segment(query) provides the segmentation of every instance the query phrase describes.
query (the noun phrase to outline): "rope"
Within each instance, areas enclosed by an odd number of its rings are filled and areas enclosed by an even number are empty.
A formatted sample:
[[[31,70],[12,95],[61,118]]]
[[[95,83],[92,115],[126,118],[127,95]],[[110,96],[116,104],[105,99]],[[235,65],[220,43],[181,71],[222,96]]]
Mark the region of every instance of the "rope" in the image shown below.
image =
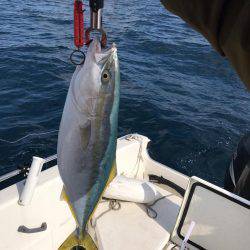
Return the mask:
[[[156,219],[158,215],[157,212],[151,207],[153,206],[159,201],[165,198],[167,196],[163,196],[157,199],[151,204],[144,204],[144,205],[146,208],[147,215],[151,218],[155,219],[155,217]]]
[[[119,210],[121,207],[121,203],[120,203],[121,201],[116,199],[112,199],[104,197],[102,197],[102,199],[109,202],[109,209],[112,210]]]
[[[159,201],[165,198],[167,196],[163,196],[159,198],[154,201],[153,203],[149,204],[142,204],[145,206],[147,214],[149,217],[154,219],[157,218],[158,214],[157,213],[152,207],[153,206]],[[109,206],[110,210],[120,210],[121,208],[121,202],[126,202],[124,201],[114,199],[110,199],[105,197],[105,199],[103,196],[103,199],[109,201]]]
[[[130,134],[125,137],[126,140],[130,141],[134,140],[138,142],[139,144],[139,148],[137,156],[136,162],[132,170],[132,174],[133,178],[136,178],[138,174],[140,167],[140,162],[143,161],[142,152],[143,140],[139,135],[135,134]]]
[[[25,139],[29,137],[38,136],[36,137],[43,135],[54,133],[60,131],[58,130],[52,130],[52,131],[37,133],[31,133],[24,136],[14,141],[11,141],[0,138],[0,141],[3,142],[11,144],[14,144]]]
[[[109,201],[109,208],[112,210],[119,210],[121,207],[121,203],[119,201],[115,200],[114,201],[113,199]]]

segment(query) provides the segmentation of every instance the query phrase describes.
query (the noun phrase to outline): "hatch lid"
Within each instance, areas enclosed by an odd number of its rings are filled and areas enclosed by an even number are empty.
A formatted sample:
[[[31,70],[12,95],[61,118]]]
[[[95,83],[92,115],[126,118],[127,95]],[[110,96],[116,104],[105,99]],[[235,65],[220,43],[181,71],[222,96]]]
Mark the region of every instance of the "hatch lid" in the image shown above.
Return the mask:
[[[187,234],[193,220],[195,225],[187,242],[187,246],[191,249],[249,249],[250,243],[250,208],[250,202],[217,186],[212,184],[197,177],[191,177],[188,187],[185,193],[184,199],[171,237],[171,241],[180,246],[181,246],[184,239]]]

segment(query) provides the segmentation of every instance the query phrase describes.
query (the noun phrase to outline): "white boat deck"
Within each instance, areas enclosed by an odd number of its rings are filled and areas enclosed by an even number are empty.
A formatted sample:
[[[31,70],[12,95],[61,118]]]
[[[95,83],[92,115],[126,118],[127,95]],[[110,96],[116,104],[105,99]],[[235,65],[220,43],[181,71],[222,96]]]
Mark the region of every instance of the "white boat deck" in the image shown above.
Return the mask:
[[[96,233],[91,237],[96,239],[99,249],[116,250],[128,250],[126,249],[135,250],[142,249],[146,250],[159,249],[163,249],[170,239],[170,235],[174,227],[179,211],[183,199],[175,195],[160,187],[157,187],[157,192],[166,197],[160,200],[152,207],[157,213],[157,218],[150,218],[147,213],[144,205],[131,202],[121,202],[121,208],[118,210],[114,210],[110,209],[108,201],[102,201],[99,205],[93,217],[92,222],[89,226],[94,228],[94,230],[89,230]]]
[[[184,198],[174,189],[162,184],[154,184],[164,198],[158,201],[152,208],[157,212],[157,218],[149,218],[144,205],[128,202],[121,202],[121,208],[117,210],[109,209],[109,201],[102,201],[98,206],[88,227],[88,232],[100,250],[121,250],[126,249],[141,250],[176,249],[180,249],[183,239],[179,235],[185,236],[191,221],[195,221],[196,225],[190,239],[206,249],[214,249],[231,250],[239,249],[246,250],[250,244],[249,236],[250,232],[250,202],[243,199],[212,184],[196,178],[190,178],[178,172],[151,159],[146,149],[149,141],[147,137],[136,135],[131,135],[118,139],[117,156],[117,172],[127,177],[143,180],[148,180],[150,175],[155,175],[166,179],[186,191]],[[24,189],[25,181],[22,181],[0,191],[0,250],[57,250],[76,229],[76,224],[68,205],[62,196],[63,184],[58,172],[57,165],[40,173],[33,195],[29,203],[21,205],[18,202]],[[32,229],[41,229],[41,223],[46,223],[47,228],[38,232],[21,232],[17,230],[22,226]],[[197,249],[194,244],[188,244],[189,249]],[[193,189],[198,182],[203,187]],[[228,239],[225,243],[224,236]],[[185,218],[185,224],[181,224]]]

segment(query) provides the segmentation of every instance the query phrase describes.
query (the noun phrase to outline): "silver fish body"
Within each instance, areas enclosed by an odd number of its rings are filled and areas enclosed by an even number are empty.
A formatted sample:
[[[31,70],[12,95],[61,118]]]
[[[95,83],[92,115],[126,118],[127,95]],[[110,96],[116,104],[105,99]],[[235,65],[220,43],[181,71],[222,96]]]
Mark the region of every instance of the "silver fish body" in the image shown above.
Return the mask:
[[[101,51],[100,42],[95,38],[91,44],[90,44],[84,65],[76,68],[71,81],[64,108],[59,131],[57,151],[59,171],[64,184],[66,193],[73,208],[80,230],[84,230],[88,221],[100,198],[111,175],[111,171],[115,171],[115,163],[116,145],[118,121],[119,97],[120,73],[116,47],[114,45],[107,51]]]

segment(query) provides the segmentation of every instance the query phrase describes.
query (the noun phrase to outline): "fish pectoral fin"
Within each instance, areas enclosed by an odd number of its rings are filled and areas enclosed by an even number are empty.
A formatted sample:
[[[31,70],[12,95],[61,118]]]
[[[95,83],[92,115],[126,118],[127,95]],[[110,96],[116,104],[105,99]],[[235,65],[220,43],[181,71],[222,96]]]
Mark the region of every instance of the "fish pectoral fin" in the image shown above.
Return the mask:
[[[81,146],[83,150],[87,150],[86,149],[88,146],[90,141],[91,133],[91,121],[86,121],[88,122],[83,125],[85,126],[80,126],[80,134],[81,142]]]

